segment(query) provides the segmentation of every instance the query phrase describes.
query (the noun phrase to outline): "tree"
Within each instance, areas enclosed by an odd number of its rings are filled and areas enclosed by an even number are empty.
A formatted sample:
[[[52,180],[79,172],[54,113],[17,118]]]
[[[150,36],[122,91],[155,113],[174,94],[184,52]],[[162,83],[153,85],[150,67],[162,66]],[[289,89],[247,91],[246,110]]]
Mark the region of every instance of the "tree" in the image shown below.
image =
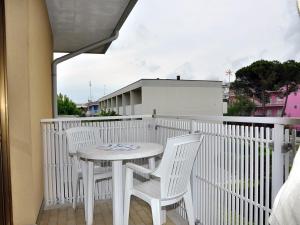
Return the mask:
[[[266,114],[265,106],[269,101],[269,91],[273,91],[277,88],[276,84],[278,84],[279,79],[279,75],[281,67],[281,63],[277,61],[272,61],[260,60],[255,62],[248,66],[242,68],[236,72],[236,79],[231,85],[231,90],[232,88],[237,96],[240,95],[250,97],[250,98],[255,97],[259,99],[262,103],[263,113]]]
[[[248,97],[242,96],[237,96],[236,100],[230,105],[229,104],[227,116],[251,116],[254,111],[256,107],[255,103],[252,102]]]
[[[68,97],[67,96],[60,93],[57,98],[58,111],[58,115],[76,115],[83,116],[80,114],[82,114],[80,110],[77,108],[75,103]]]
[[[296,92],[299,88],[300,80],[300,63],[293,60],[288,60],[290,61],[287,61],[282,64],[279,76],[279,81],[277,85],[277,88],[279,92],[279,95],[281,98],[285,98],[285,102],[281,115],[283,118],[288,101],[288,97],[292,92]]]

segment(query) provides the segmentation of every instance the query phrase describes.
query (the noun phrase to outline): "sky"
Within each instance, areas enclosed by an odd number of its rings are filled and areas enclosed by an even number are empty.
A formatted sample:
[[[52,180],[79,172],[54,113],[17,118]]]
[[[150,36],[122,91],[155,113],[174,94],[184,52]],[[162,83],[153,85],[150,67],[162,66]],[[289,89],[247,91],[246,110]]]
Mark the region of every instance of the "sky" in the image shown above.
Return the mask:
[[[235,72],[240,68],[260,59],[285,61],[291,59],[300,61],[300,16],[297,10],[296,0],[179,0],[139,0],[123,26],[118,39],[114,41],[105,55],[84,54],[58,65],[58,92],[65,94],[77,103],[84,103],[89,99],[90,93],[89,81],[91,81],[92,99],[95,100],[124,86],[143,78],[162,78],[175,79],[177,74],[183,79],[214,80],[229,81],[224,72],[229,69]],[[54,54],[55,58],[63,54]]]

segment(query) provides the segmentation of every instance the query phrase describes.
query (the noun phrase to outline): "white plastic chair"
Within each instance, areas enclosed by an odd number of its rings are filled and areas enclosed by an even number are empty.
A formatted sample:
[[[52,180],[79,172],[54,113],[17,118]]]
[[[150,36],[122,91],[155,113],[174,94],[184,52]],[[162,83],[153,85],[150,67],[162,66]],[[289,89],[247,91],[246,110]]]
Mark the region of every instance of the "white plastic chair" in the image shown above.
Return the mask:
[[[151,206],[153,221],[153,225],[161,225],[161,207],[176,203],[183,199],[184,201],[189,223],[191,225],[195,224],[194,212],[191,193],[190,178],[193,165],[198,151],[203,138],[202,134],[191,134],[168,139],[164,153],[160,164],[157,169],[151,170],[132,163],[126,163],[126,179],[124,201],[124,225],[128,225],[131,195],[136,196],[147,202]],[[155,177],[146,182],[137,185],[133,185],[133,173],[134,171]]]
[[[89,146],[98,145],[102,144],[101,139],[100,133],[100,129],[96,127],[74,127],[66,130],[67,141],[68,149],[69,153],[72,158],[72,182],[73,208],[76,209],[76,202],[78,194],[78,184],[80,179],[82,179],[82,172],[80,166],[79,160],[76,153],[79,149],[88,147]],[[112,177],[112,173],[110,168],[108,170],[100,166],[95,166],[94,171],[94,178],[95,182],[98,180]]]

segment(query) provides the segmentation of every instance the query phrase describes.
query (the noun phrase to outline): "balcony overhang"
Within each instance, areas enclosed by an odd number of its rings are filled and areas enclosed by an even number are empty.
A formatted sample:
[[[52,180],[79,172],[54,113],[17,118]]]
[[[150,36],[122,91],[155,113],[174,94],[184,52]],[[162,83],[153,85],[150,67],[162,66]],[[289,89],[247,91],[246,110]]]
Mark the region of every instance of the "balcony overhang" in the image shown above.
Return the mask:
[[[47,7],[53,35],[54,48],[54,52],[73,52],[85,46],[110,37],[120,29],[136,3],[138,0],[91,0],[87,1],[77,0],[46,0]],[[111,43],[109,43],[99,48],[92,50],[87,53],[93,53],[104,54],[107,50]]]

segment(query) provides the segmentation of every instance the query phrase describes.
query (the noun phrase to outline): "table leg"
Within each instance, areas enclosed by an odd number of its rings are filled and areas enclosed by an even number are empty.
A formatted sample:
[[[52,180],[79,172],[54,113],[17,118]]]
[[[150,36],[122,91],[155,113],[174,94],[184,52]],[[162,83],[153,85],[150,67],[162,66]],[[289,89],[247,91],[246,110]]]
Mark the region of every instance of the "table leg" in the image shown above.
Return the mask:
[[[87,168],[88,166],[87,172],[88,170],[87,177],[87,203],[86,201],[87,214],[86,219],[87,217],[87,222],[86,220],[87,225],[91,225],[93,224],[93,220],[94,202],[94,165],[93,161],[88,161],[88,163]]]
[[[166,212],[165,207],[162,207],[161,212],[161,222],[162,224],[166,223]],[[150,157],[148,161],[149,165],[149,169],[154,170],[155,168],[155,157],[151,157],[151,159]]]
[[[87,195],[88,191],[87,193],[88,185],[87,185],[88,169],[88,165],[87,161],[83,161],[82,159],[81,163],[82,173],[83,186],[84,192],[84,210],[85,220],[87,223],[87,197],[88,199]]]
[[[113,225],[123,225],[123,180],[122,161],[113,161],[112,164],[112,169],[113,189]]]
[[[155,157],[152,157],[148,159],[149,166],[149,170],[150,168],[151,170],[155,169]]]

